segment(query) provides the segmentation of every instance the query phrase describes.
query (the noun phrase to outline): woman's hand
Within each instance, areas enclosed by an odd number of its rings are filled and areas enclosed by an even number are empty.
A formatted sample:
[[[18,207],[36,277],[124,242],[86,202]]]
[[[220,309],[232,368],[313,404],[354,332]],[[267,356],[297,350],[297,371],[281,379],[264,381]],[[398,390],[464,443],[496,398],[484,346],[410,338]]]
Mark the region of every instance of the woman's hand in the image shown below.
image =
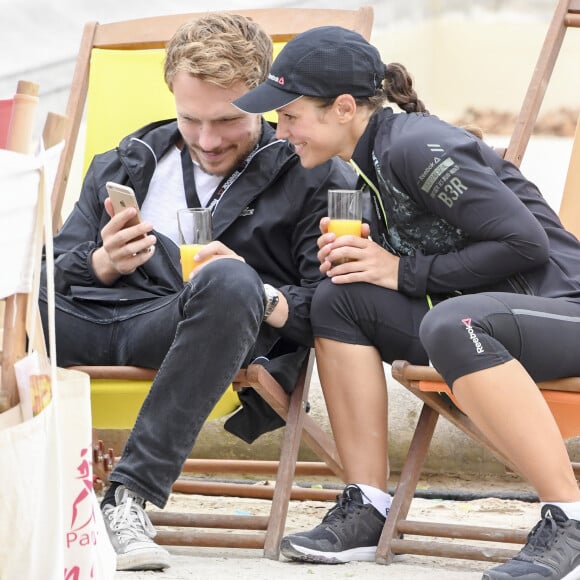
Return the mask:
[[[362,224],[362,237],[348,235],[337,238],[334,234],[328,232],[329,218],[325,217],[320,221],[320,227],[322,234],[318,239],[318,258],[321,264],[320,271],[324,273],[331,278],[333,283],[340,284],[359,282],[366,282],[394,290],[398,290],[398,272],[399,258],[368,238],[370,231],[368,224]]]

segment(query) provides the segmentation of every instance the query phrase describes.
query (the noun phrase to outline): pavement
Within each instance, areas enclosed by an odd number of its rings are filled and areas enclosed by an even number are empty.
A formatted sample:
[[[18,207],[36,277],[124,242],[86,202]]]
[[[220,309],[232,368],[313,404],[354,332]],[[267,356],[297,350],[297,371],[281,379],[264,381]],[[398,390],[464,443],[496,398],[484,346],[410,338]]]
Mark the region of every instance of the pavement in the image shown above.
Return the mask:
[[[315,565],[266,560],[259,555],[243,554],[237,557],[225,552],[210,553],[206,548],[204,554],[190,549],[187,554],[182,550],[173,550],[172,567],[162,573],[152,572],[120,572],[115,575],[115,580],[144,580],[155,578],[162,580],[229,580],[292,580],[300,578],[312,580],[320,579],[347,580],[362,578],[369,580],[383,580],[387,578],[395,580],[481,580],[482,572],[491,566],[489,564],[457,561],[422,562],[417,558],[406,558],[387,567],[373,563],[356,562],[334,566]]]
[[[339,580],[352,578],[407,580],[479,580],[483,571],[497,564],[487,562],[426,556],[398,555],[390,566],[367,562],[356,562],[340,565],[327,565],[290,562],[283,557],[278,560],[264,558],[261,550],[196,547],[169,547],[172,566],[163,572],[117,572],[114,580],[145,580],[153,578],[161,580],[229,580],[233,577],[237,580],[293,580],[298,578]],[[518,528],[527,531],[535,524],[539,513],[539,504],[519,500],[484,497],[467,501],[448,500],[435,497],[430,499],[416,497],[412,502],[409,517],[416,520],[485,525],[495,529],[499,527]],[[230,513],[253,515],[266,515],[270,506],[269,501],[221,497],[210,498],[172,494],[166,510],[205,513]],[[309,529],[318,524],[332,503],[312,501],[291,501],[286,524],[286,533]],[[435,484],[439,487],[445,485],[450,489],[456,487],[495,490],[507,488],[516,491],[527,487],[516,479],[510,482],[441,480]],[[428,483],[422,482],[421,487],[429,487]]]

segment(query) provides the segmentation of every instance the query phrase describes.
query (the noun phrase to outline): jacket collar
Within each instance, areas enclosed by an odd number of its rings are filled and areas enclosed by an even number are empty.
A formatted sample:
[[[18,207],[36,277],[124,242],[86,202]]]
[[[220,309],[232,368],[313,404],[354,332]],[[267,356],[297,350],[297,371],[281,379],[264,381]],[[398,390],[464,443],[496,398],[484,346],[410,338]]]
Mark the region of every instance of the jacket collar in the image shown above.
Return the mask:
[[[176,120],[164,120],[148,124],[123,139],[118,148],[119,156],[129,176],[130,181],[134,187],[139,204],[143,202],[158,161],[171,147],[176,145],[181,139]]]
[[[216,239],[234,221],[238,218],[245,208],[276,180],[279,174],[285,171],[288,163],[298,158],[288,142],[276,139],[274,129],[263,119],[257,153],[222,197],[214,213],[213,228]],[[171,147],[176,145],[181,139],[176,120],[165,120],[148,124],[123,139],[118,147],[119,155],[133,185],[140,205],[142,204],[158,161]]]
[[[376,183],[376,175],[373,163],[373,152],[375,144],[375,140],[381,123],[385,117],[389,117],[393,115],[393,111],[389,106],[378,111],[371,117],[367,126],[363,134],[360,138],[351,157],[364,173]]]
[[[297,157],[290,145],[285,141],[276,139],[274,129],[264,120],[262,126],[262,132],[258,145],[257,151],[243,171],[224,194],[214,212],[212,223],[214,236],[218,238],[242,213],[253,201],[267,190],[278,178]]]

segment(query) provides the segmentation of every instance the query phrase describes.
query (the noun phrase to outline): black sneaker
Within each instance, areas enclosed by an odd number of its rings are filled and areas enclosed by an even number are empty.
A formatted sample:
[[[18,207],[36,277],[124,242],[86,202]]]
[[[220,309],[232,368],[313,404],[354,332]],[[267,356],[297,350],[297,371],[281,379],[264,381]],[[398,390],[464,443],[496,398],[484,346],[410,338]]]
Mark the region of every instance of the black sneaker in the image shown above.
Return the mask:
[[[331,564],[338,564],[353,561],[374,561],[376,549],[386,518],[370,504],[363,504],[362,492],[357,485],[347,485],[342,494],[337,496],[337,503],[326,515],[320,524],[311,531],[294,534],[284,537],[281,544],[281,553],[287,558],[293,560]]]
[[[561,509],[555,506],[547,504],[542,509],[542,518],[529,534],[525,546],[514,558],[497,567],[491,569],[483,574],[482,580],[576,580],[580,579],[580,521],[569,519]]]

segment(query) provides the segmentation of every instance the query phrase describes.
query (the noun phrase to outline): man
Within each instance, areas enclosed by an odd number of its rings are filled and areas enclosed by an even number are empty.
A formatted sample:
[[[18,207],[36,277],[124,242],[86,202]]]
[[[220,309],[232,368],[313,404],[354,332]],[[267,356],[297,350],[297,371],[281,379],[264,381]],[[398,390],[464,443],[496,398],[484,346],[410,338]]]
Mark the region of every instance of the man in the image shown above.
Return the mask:
[[[179,29],[167,46],[165,79],[175,98],[177,121],[152,123],[124,139],[117,149],[95,157],[84,182],[79,201],[55,240],[57,307],[58,364],[65,366],[78,364],[135,365],[159,369],[120,459],[110,476],[111,485],[101,503],[105,521],[118,557],[118,570],[161,569],[169,566],[169,553],[152,541],[155,532],[143,508],[147,500],[162,508],[205,420],[240,368],[260,356],[289,389],[312,340],[309,319],[310,300],[321,277],[316,256],[319,219],[325,214],[327,189],[353,187],[354,175],[344,163],[334,160],[314,170],[304,170],[289,144],[275,138],[273,129],[258,115],[243,113],[230,103],[264,81],[271,65],[271,38],[253,22],[239,16],[208,15]],[[176,214],[181,207],[212,207],[214,240],[198,253],[198,262],[213,257],[196,268],[188,284],[181,281]],[[132,186],[141,207],[142,223],[130,226],[137,210],[131,208],[114,215],[104,187],[107,180]],[[245,434],[250,441],[257,433]]]

